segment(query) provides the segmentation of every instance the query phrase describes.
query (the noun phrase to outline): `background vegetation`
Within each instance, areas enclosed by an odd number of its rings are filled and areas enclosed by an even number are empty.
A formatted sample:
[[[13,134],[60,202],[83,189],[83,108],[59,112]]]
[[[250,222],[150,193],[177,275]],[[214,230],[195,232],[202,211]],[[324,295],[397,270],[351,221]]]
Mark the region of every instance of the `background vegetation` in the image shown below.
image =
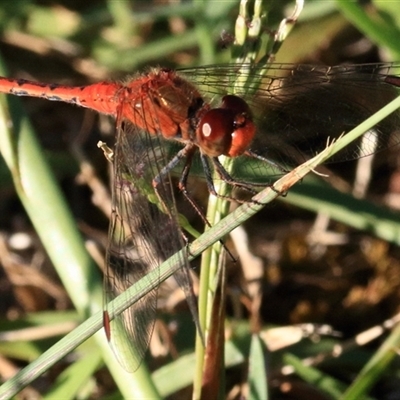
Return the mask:
[[[249,245],[236,264],[228,261],[227,271],[228,287],[226,366],[227,370],[225,398],[238,398],[246,389],[251,332],[260,331],[270,346],[277,343],[270,336],[274,333],[292,345],[268,354],[267,371],[258,351],[252,349],[249,365],[260,365],[261,379],[268,377],[270,397],[274,399],[338,398],[347,390],[347,398],[394,398],[399,391],[398,362],[394,356],[399,337],[385,333],[367,346],[361,347],[354,341],[356,335],[395,316],[398,312],[399,296],[399,176],[397,150],[393,148],[376,155],[367,193],[362,199],[352,196],[355,163],[344,163],[328,173],[330,186],[305,182],[245,224]],[[13,331],[0,337],[0,372],[4,382],[96,310],[101,309],[101,271],[85,253],[84,246],[101,267],[104,254],[110,208],[108,189],[108,164],[95,144],[101,139],[111,144],[114,132],[113,122],[72,106],[38,99],[23,99],[23,105],[13,105],[10,112],[25,127],[27,115],[43,149],[43,158],[50,166],[65,199],[59,203],[58,197],[30,208],[18,199],[18,177],[29,171],[37,177],[38,196],[51,191],[39,180],[45,173],[35,169],[40,162],[33,156],[20,171],[12,171],[0,160],[0,301],[1,332]],[[169,3],[162,1],[43,1],[19,0],[5,3],[0,10],[0,52],[2,57],[3,75],[47,82],[81,85],[105,79],[126,79],[151,66],[188,67],[229,61],[235,21],[238,13],[238,1],[187,1]],[[396,2],[369,2],[361,8],[349,6],[346,1],[308,1],[298,23],[278,53],[276,61],[334,64],[390,61],[399,59],[400,25]],[[88,341],[53,367],[20,394],[22,399],[37,396],[60,398],[108,398],[133,395],[131,378],[121,382],[104,365],[95,341]],[[160,396],[174,399],[191,397],[194,327],[187,312],[175,311],[185,307],[177,301],[163,317],[154,335],[163,343],[151,346],[152,355],[147,361]],[[282,18],[292,10],[293,2],[265,2],[269,8],[267,25],[273,32]],[[49,224],[64,221],[60,209],[67,213],[83,239],[69,228],[61,226],[58,234]],[[293,325],[303,323],[321,324],[310,334]],[[341,357],[331,358],[332,350],[342,344],[346,350]],[[188,207],[188,219],[200,230],[202,225]],[[262,298],[251,296],[254,280],[262,290]],[[363,374],[362,370],[371,359],[374,373]],[[272,327],[293,326],[286,331],[267,331]],[[203,187],[199,185],[197,197],[205,202]],[[229,239],[226,244],[235,252],[235,243]],[[37,218],[42,231],[30,223]],[[135,375],[141,385],[145,380],[142,375]],[[311,336],[297,342],[296,337]]]

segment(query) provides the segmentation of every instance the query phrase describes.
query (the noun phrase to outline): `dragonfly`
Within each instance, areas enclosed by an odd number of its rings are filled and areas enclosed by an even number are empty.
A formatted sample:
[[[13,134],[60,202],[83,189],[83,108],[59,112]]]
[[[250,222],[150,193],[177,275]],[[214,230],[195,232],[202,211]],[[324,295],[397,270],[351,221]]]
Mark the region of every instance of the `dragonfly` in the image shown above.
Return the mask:
[[[186,245],[186,241],[179,225],[172,176],[180,168],[178,187],[192,204],[188,178],[196,161],[202,166],[209,191],[218,196],[214,183],[217,176],[233,187],[251,191],[260,183],[266,185],[271,174],[280,174],[324,149],[328,138],[334,139],[349,131],[399,95],[400,83],[400,64],[379,63],[330,67],[310,65],[278,64],[260,66],[237,64],[209,66],[179,70],[156,68],[128,79],[124,82],[103,82],[82,86],[68,86],[33,82],[21,79],[0,78],[0,92],[21,96],[29,96],[70,103],[112,116],[116,119],[116,141],[112,158],[114,169],[112,192],[113,210],[109,230],[109,240],[106,253],[105,296],[106,304]],[[158,295],[157,287],[118,316],[108,306],[104,314],[106,333],[121,364],[129,371],[137,369],[144,357],[154,328]],[[371,154],[400,143],[400,113],[396,112],[381,122],[372,132],[373,140],[356,143],[335,155],[333,161],[347,161]],[[188,258],[183,255],[179,261],[180,267],[174,276],[185,294],[198,331],[202,336],[191,280]],[[236,158],[239,167],[228,172],[220,161],[221,156]],[[124,351],[129,357],[119,357]]]

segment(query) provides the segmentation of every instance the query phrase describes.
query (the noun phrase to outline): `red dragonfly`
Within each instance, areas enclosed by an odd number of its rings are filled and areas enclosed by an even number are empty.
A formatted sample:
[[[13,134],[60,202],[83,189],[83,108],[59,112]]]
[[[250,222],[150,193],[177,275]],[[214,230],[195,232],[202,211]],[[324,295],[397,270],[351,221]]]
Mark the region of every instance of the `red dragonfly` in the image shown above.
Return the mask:
[[[164,69],[155,69],[145,74],[136,76],[124,83],[103,82],[81,87],[75,87],[38,83],[15,79],[0,78],[0,92],[23,96],[30,96],[71,103],[116,117],[117,135],[114,154],[113,213],[110,225],[106,267],[106,303],[121,293],[185,245],[177,220],[177,214],[170,174],[179,164],[183,170],[178,186],[192,203],[187,186],[187,180],[194,157],[199,157],[205,173],[209,190],[216,195],[212,178],[213,169],[225,181],[233,186],[252,190],[252,184],[240,178],[240,173],[250,172],[266,183],[269,172],[280,173],[324,149],[328,138],[335,138],[350,130],[397,96],[400,85],[400,64],[372,64],[331,67],[320,67],[307,65],[273,64],[266,68],[247,65],[222,65],[175,71]],[[118,358],[127,370],[135,370],[140,363],[149,344],[154,325],[157,302],[157,288],[112,321],[114,314],[109,308],[105,314],[105,327],[108,338],[129,353],[132,362],[127,365],[124,358]],[[387,118],[374,129],[374,145],[356,144],[336,155],[334,161],[350,160],[373,153],[399,142],[400,113]],[[187,259],[182,257],[180,270],[174,275],[185,293],[199,332],[200,330]],[[244,159],[236,165],[241,169],[229,174],[217,159],[221,155]],[[166,141],[174,141],[181,147],[176,151],[164,145]],[[156,193],[158,201],[150,201],[150,190]],[[151,189],[144,189],[146,183],[152,182]]]

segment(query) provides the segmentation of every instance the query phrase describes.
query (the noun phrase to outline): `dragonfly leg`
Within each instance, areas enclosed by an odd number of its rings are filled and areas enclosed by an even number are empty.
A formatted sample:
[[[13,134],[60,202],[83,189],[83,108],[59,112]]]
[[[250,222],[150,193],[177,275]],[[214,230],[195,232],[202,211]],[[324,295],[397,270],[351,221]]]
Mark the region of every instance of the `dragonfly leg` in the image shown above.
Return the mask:
[[[207,186],[210,193],[219,198],[225,199],[229,201],[236,201],[240,203],[244,203],[247,202],[235,198],[231,196],[227,196],[219,194],[216,190],[213,181],[212,173],[210,167],[207,156],[201,154],[201,159],[203,168],[205,175]],[[234,180],[223,167],[219,162],[216,157],[212,159],[213,163],[216,169],[222,180],[231,185]]]
[[[194,150],[187,155],[185,163],[178,186],[180,190],[183,194],[187,200],[195,210],[202,220],[205,225],[211,227],[211,225],[207,219],[204,213],[200,207],[195,201],[189,193],[187,189],[187,181],[192,163],[193,156],[194,154]]]
[[[216,170],[222,180],[233,187],[237,187],[247,191],[254,195],[258,192],[253,187],[269,187],[273,190],[279,195],[283,195],[282,193],[275,190],[273,184],[260,183],[248,184],[237,180],[231,177],[229,173],[225,169],[222,165],[217,158],[212,158],[213,163]],[[254,200],[243,200],[235,198],[231,196],[223,196],[217,193],[212,182],[211,173],[206,158],[203,163],[203,167],[205,171],[210,171],[206,174],[207,180],[210,180],[209,187],[210,192],[211,192],[218,197],[227,199],[229,201],[235,201],[241,203],[241,204],[251,202],[249,203],[260,204]],[[213,191],[210,191],[212,187]]]
[[[250,157],[264,162],[269,164],[273,167],[284,173],[288,173],[289,171],[277,163],[273,161],[268,158],[262,156],[250,150],[247,150],[243,153],[246,155]]]
[[[175,155],[161,170],[152,180],[152,185],[157,196],[166,214],[170,215],[171,209],[166,202],[166,200],[161,192],[160,187],[162,188],[165,186],[163,185],[165,178],[169,180],[168,176],[171,170],[177,166],[181,160],[186,159],[191,156],[190,154],[194,152],[196,148],[192,143],[188,144]]]
[[[163,178],[182,160],[185,159],[185,163],[181,177],[179,181],[178,187],[185,197],[195,210],[202,219],[205,224],[210,227],[211,226],[206,217],[204,213],[200,207],[190,195],[187,189],[187,181],[189,174],[191,166],[194,153],[197,151],[197,147],[191,143],[189,143],[174,156],[170,161],[159,173],[153,180],[153,187],[158,198],[167,214],[170,214],[170,210],[167,205],[159,189],[160,184],[163,182]]]
[[[239,187],[251,193],[252,194],[256,194],[257,192],[258,191],[254,190],[253,185],[248,184],[237,180],[231,177],[231,176],[222,165],[218,159],[219,158],[213,158],[212,160],[217,172],[223,181],[230,185],[234,187]]]
[[[192,163],[193,156],[195,151],[190,151],[186,156],[186,160],[179,183],[179,188],[187,200],[195,210],[202,220],[205,225],[211,228],[211,225],[203,211],[200,207],[195,201],[189,193],[187,189],[187,181]],[[226,246],[223,240],[218,240],[224,248],[226,252],[233,262],[237,261],[233,254],[231,252]],[[210,177],[211,180],[211,174]]]

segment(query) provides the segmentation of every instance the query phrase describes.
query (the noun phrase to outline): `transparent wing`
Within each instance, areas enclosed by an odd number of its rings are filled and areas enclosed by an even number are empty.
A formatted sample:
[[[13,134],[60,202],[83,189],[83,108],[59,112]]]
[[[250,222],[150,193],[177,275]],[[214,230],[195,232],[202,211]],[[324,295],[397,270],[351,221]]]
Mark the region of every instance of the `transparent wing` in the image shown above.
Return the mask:
[[[166,259],[185,246],[182,234],[177,222],[177,213],[169,174],[162,175],[157,188],[163,203],[161,204],[152,187],[152,181],[169,162],[165,158],[159,135],[150,135],[131,126],[119,130],[114,156],[113,211],[110,226],[105,285],[106,299],[107,303],[161,264]],[[110,322],[110,340],[118,360],[126,370],[133,371],[138,368],[146,352],[153,331],[157,306],[157,289],[154,289]],[[189,273],[189,265],[187,257],[182,257],[180,270],[173,275],[184,290],[195,319],[198,319]],[[106,309],[111,319],[114,315],[114,310],[107,304]],[[147,110],[150,116],[152,110]]]

